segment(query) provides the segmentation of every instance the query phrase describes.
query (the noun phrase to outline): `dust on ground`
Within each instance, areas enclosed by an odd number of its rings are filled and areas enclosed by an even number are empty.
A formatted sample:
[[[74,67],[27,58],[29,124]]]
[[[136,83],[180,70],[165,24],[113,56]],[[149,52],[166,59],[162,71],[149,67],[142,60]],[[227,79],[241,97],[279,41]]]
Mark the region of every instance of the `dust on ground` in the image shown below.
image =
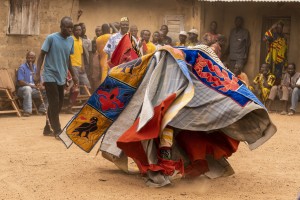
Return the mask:
[[[236,172],[233,176],[211,180],[203,177],[192,180],[182,180],[164,188],[150,188],[145,185],[143,178],[138,175],[128,175],[120,171],[111,163],[100,156],[95,157],[97,146],[91,153],[87,154],[74,145],[70,149],[66,149],[63,143],[51,137],[43,137],[42,132],[45,121],[45,116],[35,116],[18,118],[13,115],[0,115],[0,121],[1,133],[0,148],[0,199],[31,199],[91,199],[126,199],[130,200],[139,199],[162,199],[166,200],[193,199],[250,199],[261,200],[270,199],[287,200],[296,199],[300,190],[300,115],[292,116],[282,116],[278,114],[271,114],[271,118],[279,130],[266,144],[251,152],[245,144],[241,143],[237,152],[230,157],[229,161]],[[62,125],[66,124],[73,116],[61,114],[60,118]]]

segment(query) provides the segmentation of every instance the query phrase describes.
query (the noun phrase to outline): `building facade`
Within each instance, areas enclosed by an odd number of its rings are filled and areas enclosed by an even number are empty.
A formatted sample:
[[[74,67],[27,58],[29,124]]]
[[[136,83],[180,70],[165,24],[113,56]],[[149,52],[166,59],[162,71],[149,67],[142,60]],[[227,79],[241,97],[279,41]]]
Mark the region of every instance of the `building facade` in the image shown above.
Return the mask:
[[[298,36],[300,32],[300,2],[262,2],[258,0],[257,1],[245,2],[220,2],[222,1],[214,2],[199,2],[201,9],[201,34],[205,33],[208,29],[211,21],[217,21],[218,25],[218,32],[225,35],[228,39],[231,30],[234,26],[234,21],[236,16],[242,16],[244,20],[244,27],[249,30],[251,39],[251,44],[248,61],[245,67],[245,71],[248,75],[250,79],[254,78],[255,74],[258,73],[259,67],[264,61],[267,53],[267,46],[263,39],[264,33],[276,22],[281,20],[285,23],[283,31],[288,39],[288,54],[287,52],[288,62],[292,62],[298,65],[297,70],[300,71],[300,60],[299,51],[300,39]]]
[[[199,29],[200,37],[209,30],[210,21],[217,21],[218,25],[218,32],[223,34],[228,38],[231,29],[234,28],[234,20],[236,16],[242,16],[245,22],[244,27],[249,30],[251,39],[251,44],[248,62],[245,67],[245,70],[251,80],[258,71],[259,65],[263,62],[266,55],[266,45],[262,40],[264,32],[275,22],[281,19],[285,21],[284,31],[288,38],[289,47],[288,52],[288,60],[300,66],[300,58],[298,51],[300,40],[297,35],[300,33],[300,2],[284,2],[284,0],[273,2],[260,2],[260,0],[252,0],[240,2],[233,0],[229,2],[223,1],[173,0],[153,0],[149,1],[137,0],[55,0],[48,1],[43,0],[3,0],[0,4],[0,21],[2,29],[0,32],[0,57],[1,67],[8,68],[13,70],[19,66],[25,59],[25,55],[28,50],[32,50],[38,54],[40,50],[42,43],[47,35],[60,30],[59,26],[60,20],[63,16],[72,16],[75,22],[85,22],[87,29],[87,34],[89,38],[93,38],[95,34],[94,31],[95,27],[107,23],[119,21],[121,17],[125,16],[129,17],[131,25],[136,24],[139,30],[148,29],[152,32],[159,30],[161,25],[166,24],[169,26],[170,36],[177,41],[179,31],[184,30],[188,31],[193,28]],[[84,12],[77,21],[77,11],[80,9]]]

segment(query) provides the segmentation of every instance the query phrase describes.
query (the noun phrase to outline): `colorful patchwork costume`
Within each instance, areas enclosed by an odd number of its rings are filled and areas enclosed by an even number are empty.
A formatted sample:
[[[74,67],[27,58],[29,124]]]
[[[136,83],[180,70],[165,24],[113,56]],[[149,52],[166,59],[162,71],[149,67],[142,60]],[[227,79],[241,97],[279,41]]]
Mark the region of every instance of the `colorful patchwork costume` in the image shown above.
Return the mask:
[[[236,151],[240,141],[246,141],[250,149],[255,149],[272,137],[276,130],[263,105],[242,82],[226,69],[208,46],[201,45],[188,49],[176,49],[169,46],[161,47],[157,52],[140,57],[112,68],[108,76],[91,97],[86,104],[72,119],[66,126],[59,136],[68,148],[74,143],[87,152],[91,151],[97,142],[101,139],[100,150],[103,156],[113,162],[124,171],[131,172],[128,166],[128,158],[132,159],[137,166],[140,173],[147,177],[146,185],[160,187],[171,183],[174,178],[187,177],[193,177],[203,174],[211,178],[232,174],[233,171],[226,159]],[[169,153],[160,154],[163,148],[171,149]]]

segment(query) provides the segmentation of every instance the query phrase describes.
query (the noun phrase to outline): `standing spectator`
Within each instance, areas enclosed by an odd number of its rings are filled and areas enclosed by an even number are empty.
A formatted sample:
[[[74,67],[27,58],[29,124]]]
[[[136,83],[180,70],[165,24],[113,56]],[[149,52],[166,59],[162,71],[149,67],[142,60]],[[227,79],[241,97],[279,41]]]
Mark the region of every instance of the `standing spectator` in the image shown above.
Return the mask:
[[[91,40],[87,37],[86,32],[86,25],[83,23],[79,23],[80,26],[82,31],[80,37],[82,38],[83,46],[83,59],[84,63],[85,71],[87,75],[89,80],[91,80],[91,73],[90,69],[91,67],[90,65],[92,61],[92,44]]]
[[[44,42],[42,46],[40,55],[38,59],[37,66],[37,71],[34,77],[34,80],[37,85],[40,81],[40,77],[41,67],[44,61],[44,67],[43,74],[44,84],[48,101],[49,102],[48,113],[50,123],[49,125],[47,121],[43,132],[44,136],[49,136],[54,134],[57,137],[61,131],[61,127],[59,119],[59,113],[61,109],[63,104],[64,94],[64,86],[66,82],[67,73],[69,69],[73,79],[74,85],[78,85],[78,79],[74,75],[72,68],[70,64],[70,56],[74,51],[73,45],[74,41],[71,36],[73,28],[73,23],[71,17],[62,17],[60,25],[61,31],[48,35]],[[50,128],[50,124],[54,132],[53,134]]]
[[[199,36],[198,31],[197,29],[191,29],[188,33],[188,46],[195,46],[200,44],[198,40],[198,34]]]
[[[160,31],[161,44],[164,45],[171,45],[172,43],[172,39],[168,36],[167,35],[169,31],[168,26],[166,25],[162,25]]]
[[[83,42],[80,36],[81,36],[81,31],[82,33],[81,27],[79,24],[75,24],[73,30],[74,49],[74,53],[70,56],[71,60],[71,64],[73,69],[74,75],[75,75],[77,79],[79,79],[80,84],[82,84],[86,86],[90,89],[91,89],[91,86],[86,73],[85,69],[84,60],[82,59],[84,54],[83,47]]]
[[[96,45],[96,41],[98,37],[102,35],[102,30],[100,26],[97,26],[95,29],[95,36],[92,41],[92,53],[94,54],[97,50]]]
[[[271,71],[276,77],[276,85],[279,85],[282,77],[282,72],[287,63],[287,54],[286,56],[287,50],[287,40],[283,32],[283,26],[284,26],[283,22],[279,22],[275,24],[265,33],[264,39],[268,44],[268,53],[266,59],[266,63],[269,63],[271,66]]]
[[[201,43],[206,44],[206,45],[209,44],[215,44],[213,43],[217,42],[218,37],[217,28],[217,23],[216,21],[212,21],[210,24],[210,32],[208,32],[203,35]]]
[[[138,33],[138,29],[136,25],[131,25],[133,26],[130,26],[129,32],[130,32],[134,39],[136,43],[136,45],[139,41]]]
[[[213,44],[210,46],[216,54],[221,60],[222,57],[222,50],[225,45],[226,41],[226,39],[224,35],[219,34],[217,38],[217,41]]]
[[[140,33],[140,38],[144,37],[143,36],[143,34],[145,30],[141,30]]]
[[[179,42],[176,42],[175,46],[187,46],[187,40],[186,42],[187,38],[187,32],[185,31],[180,31],[179,36]]]
[[[283,108],[281,113],[279,114],[286,115],[288,111],[288,100],[289,100],[293,90],[296,86],[296,82],[299,78],[300,77],[300,73],[296,72],[296,67],[294,63],[292,63],[288,65],[287,70],[279,86],[275,85],[271,88],[271,91],[269,96],[267,105],[267,109],[270,110],[271,106],[277,95],[278,95],[281,101],[282,103],[283,101]]]
[[[249,49],[251,44],[249,31],[247,29],[243,28],[244,21],[242,17],[238,16],[235,19],[235,28],[231,30],[231,32],[229,38],[229,43],[228,50],[230,62],[231,71],[237,62],[242,68],[242,70],[243,70],[248,58]]]
[[[148,30],[144,30],[143,32],[142,43],[146,44],[142,46],[144,46],[147,48],[143,48],[143,55],[149,54],[155,52],[157,48],[156,47],[151,41],[150,43],[151,32]]]
[[[152,43],[158,47],[161,46],[160,38],[160,34],[159,31],[155,31],[152,36]]]
[[[96,37],[95,36],[96,39],[103,34],[102,31],[102,30],[101,26],[97,26],[95,29],[95,33]]]
[[[115,23],[111,23],[109,24],[112,30],[111,32],[114,34],[114,33],[118,33],[120,30],[120,23],[118,22],[113,22]]]
[[[34,52],[30,51],[26,54],[26,63],[22,64],[19,68],[17,74],[17,82],[19,87],[18,88],[17,93],[23,100],[23,109],[24,111],[23,116],[28,117],[32,114],[32,104],[33,98],[40,99],[40,95],[38,90],[42,88],[41,87],[40,85],[35,86],[33,79],[34,74],[36,74],[36,66],[34,63],[36,59],[36,56]],[[46,109],[44,104],[39,105],[39,112],[44,113],[46,113]],[[43,98],[45,103],[47,104],[47,98]]]
[[[108,55],[104,52],[104,48],[108,41],[111,36],[110,31],[109,25],[108,24],[104,24],[103,23],[102,28],[103,35],[97,38],[96,42],[98,55],[99,55],[99,60],[100,66],[97,67],[100,67],[100,75],[101,73],[98,83],[94,83],[98,86],[103,82],[108,74],[108,71],[109,67],[107,63],[108,57]],[[97,79],[94,79],[95,82],[97,82]]]
[[[108,55],[108,59],[110,59],[115,49],[124,35],[128,32],[129,28],[129,21],[128,17],[122,17],[120,21],[120,31],[110,36],[110,37],[104,48],[104,53],[105,51]]]

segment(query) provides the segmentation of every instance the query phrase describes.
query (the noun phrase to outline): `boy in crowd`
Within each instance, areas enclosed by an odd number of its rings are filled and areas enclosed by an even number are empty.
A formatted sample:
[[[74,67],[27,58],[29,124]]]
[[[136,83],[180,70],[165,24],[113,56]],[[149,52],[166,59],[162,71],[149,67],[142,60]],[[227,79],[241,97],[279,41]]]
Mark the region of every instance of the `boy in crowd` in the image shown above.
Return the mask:
[[[260,72],[255,78],[253,82],[255,88],[251,87],[250,88],[262,101],[265,104],[269,96],[270,92],[271,89],[275,82],[275,77],[270,71],[270,65],[268,64],[262,64],[260,71]]]

